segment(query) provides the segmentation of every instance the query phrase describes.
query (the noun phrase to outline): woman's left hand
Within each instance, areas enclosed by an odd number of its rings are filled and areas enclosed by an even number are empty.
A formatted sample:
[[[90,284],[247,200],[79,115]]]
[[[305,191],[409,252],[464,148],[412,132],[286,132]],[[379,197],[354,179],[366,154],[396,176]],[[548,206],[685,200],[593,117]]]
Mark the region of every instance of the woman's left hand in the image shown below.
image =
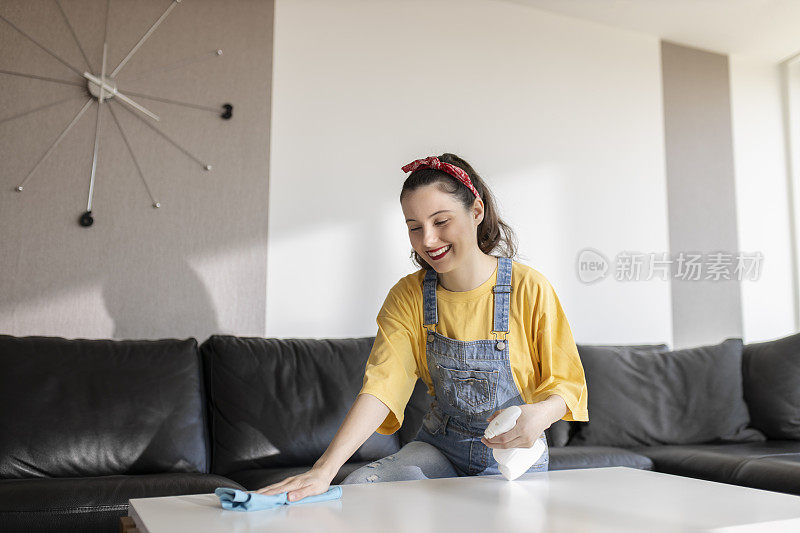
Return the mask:
[[[546,429],[551,425],[545,408],[534,403],[519,405],[522,411],[516,421],[516,425],[510,430],[491,439],[487,439],[482,435],[481,442],[490,448],[497,448],[501,449],[510,448],[528,448],[534,445],[536,441]],[[488,420],[489,422],[498,415],[501,411],[495,411]]]

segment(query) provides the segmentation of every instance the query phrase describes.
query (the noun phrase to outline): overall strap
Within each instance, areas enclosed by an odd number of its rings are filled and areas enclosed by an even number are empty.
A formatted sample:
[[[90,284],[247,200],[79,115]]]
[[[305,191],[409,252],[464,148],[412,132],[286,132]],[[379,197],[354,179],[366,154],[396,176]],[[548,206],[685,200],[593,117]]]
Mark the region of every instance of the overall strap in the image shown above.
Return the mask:
[[[509,313],[510,305],[510,295],[512,288],[511,282],[512,272],[512,259],[505,257],[498,257],[498,266],[497,283],[492,290],[494,294],[494,313],[493,332],[508,332]]]
[[[504,257],[498,257],[498,263],[497,284],[492,287],[494,307],[493,330],[497,332],[508,332],[508,321],[509,317],[512,269],[512,259]],[[436,292],[438,280],[438,274],[435,269],[430,269],[426,272],[423,282],[423,301],[424,325],[438,324],[438,316]]]
[[[426,272],[423,284],[423,299],[424,325],[437,324],[438,322],[436,291],[438,280],[438,274],[435,269],[431,268]]]

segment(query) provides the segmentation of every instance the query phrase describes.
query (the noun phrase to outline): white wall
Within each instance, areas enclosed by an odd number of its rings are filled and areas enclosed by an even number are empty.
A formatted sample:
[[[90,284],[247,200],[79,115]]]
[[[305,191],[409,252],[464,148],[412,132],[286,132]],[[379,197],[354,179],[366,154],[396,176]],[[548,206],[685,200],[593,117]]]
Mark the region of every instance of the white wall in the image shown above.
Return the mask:
[[[437,1],[277,0],[273,93],[266,335],[280,337],[340,337],[375,335],[375,316],[390,286],[415,269],[409,258],[410,248],[398,196],[405,176],[399,167],[415,158],[450,151],[467,158],[499,197],[501,213],[519,233],[522,261],[544,273],[556,287],[578,342],[671,342],[669,281],[620,282],[611,277],[592,285],[581,284],[576,273],[576,256],[583,247],[595,247],[611,259],[621,251],[668,252],[659,51],[657,38],[556,15],[508,2],[480,0]]]
[[[789,198],[787,188],[787,173],[781,103],[781,83],[778,65],[750,57],[733,55],[729,57],[734,158],[738,223],[739,249],[744,252],[761,252],[764,258],[759,279],[741,281],[744,342],[756,342],[780,337],[794,332],[789,214]]]

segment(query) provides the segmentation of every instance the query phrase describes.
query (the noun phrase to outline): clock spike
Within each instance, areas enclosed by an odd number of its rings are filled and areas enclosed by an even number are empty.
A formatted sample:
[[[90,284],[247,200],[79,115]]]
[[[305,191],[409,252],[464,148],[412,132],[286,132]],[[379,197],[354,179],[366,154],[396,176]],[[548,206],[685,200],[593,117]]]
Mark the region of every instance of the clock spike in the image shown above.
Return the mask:
[[[160,207],[160,204],[154,200],[148,185],[145,179],[141,168],[130,144],[114,111],[112,106],[109,105],[108,108],[111,113],[112,117],[118,128],[125,144],[129,152],[147,193],[153,203],[154,207]]]
[[[35,112],[41,110],[72,100],[83,97],[83,95],[78,96],[73,96],[47,104],[40,106],[35,108],[6,118],[0,119],[0,124],[9,121],[16,119]]]
[[[120,106],[120,107],[138,119],[147,126],[163,137],[182,152],[202,166],[207,166],[195,156],[172,139],[155,126],[148,121],[147,121],[140,116],[124,106]],[[118,102],[110,101],[110,103],[119,105]]]
[[[75,72],[79,75],[82,73],[76,68],[64,60],[56,54],[44,46],[27,34],[20,29],[9,20],[2,15],[0,15],[0,19],[4,20],[8,24],[39,47],[64,65],[71,70]]]
[[[123,89],[125,94],[135,96],[142,98],[153,100],[194,108],[211,111],[215,113],[219,113],[219,109],[207,106],[185,102],[173,100],[161,97],[154,96],[136,92],[128,91]]]
[[[108,38],[109,21],[110,15],[110,4],[111,0],[107,0],[106,13],[105,18],[104,43],[104,55],[105,53],[105,48]],[[105,78],[105,56],[103,59],[103,78]]]
[[[172,64],[147,71],[138,74],[133,78],[125,77],[125,83],[128,83],[145,78],[153,74],[176,69],[213,57],[222,55],[222,49],[210,52],[206,52],[177,62]]]
[[[19,76],[48,81],[81,87],[85,85],[82,83],[41,76],[36,75],[17,72],[5,70],[0,69],[0,73],[11,75]]]
[[[75,116],[72,120],[46,152],[35,165],[20,184],[21,188],[32,175],[39,166],[49,155],[61,141],[89,107],[94,100],[90,97],[86,102],[83,107]]]
[[[83,57],[83,58],[90,70],[94,70],[77,36],[75,31],[68,18],[59,0],[55,0],[56,3],[64,19],[64,20],[70,31],[74,40],[78,47]]]

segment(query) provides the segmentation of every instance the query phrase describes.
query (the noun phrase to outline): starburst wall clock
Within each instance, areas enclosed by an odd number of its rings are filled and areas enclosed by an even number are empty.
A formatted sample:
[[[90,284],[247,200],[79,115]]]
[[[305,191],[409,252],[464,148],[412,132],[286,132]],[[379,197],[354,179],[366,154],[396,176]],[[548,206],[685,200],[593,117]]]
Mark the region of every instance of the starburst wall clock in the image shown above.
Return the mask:
[[[149,28],[144,28],[141,37],[120,62],[113,66],[107,63],[109,17],[112,9],[112,0],[98,1],[98,7],[105,6],[105,26],[103,30],[102,64],[98,66],[91,63],[77,33],[60,0],[53,0],[60,18],[69,30],[75,43],[65,43],[64,47],[77,45],[85,65],[76,65],[66,61],[59,49],[45,46],[30,32],[23,31],[11,20],[5,16],[0,3],[0,23],[6,30],[20,33],[31,45],[39,48],[57,60],[74,74],[71,78],[60,78],[44,76],[15,70],[0,70],[0,75],[21,77],[38,80],[44,83],[57,83],[75,86],[77,90],[83,91],[84,105],[63,128],[55,140],[30,167],[26,175],[20,177],[14,189],[17,193],[26,192],[25,185],[35,177],[40,166],[77,124],[90,108],[96,108],[91,170],[88,181],[88,199],[85,211],[77,219],[81,226],[88,227],[93,225],[92,202],[96,178],[97,163],[106,128],[116,129],[121,137],[154,208],[161,208],[161,203],[154,198],[146,179],[135,150],[118,117],[119,112],[129,113],[145,124],[157,136],[193,160],[205,171],[210,171],[213,166],[190,151],[157,126],[161,118],[144,105],[148,99],[214,113],[224,121],[233,117],[233,105],[227,102],[218,107],[183,101],[158,95],[140,93],[125,89],[126,78],[117,79],[128,63],[175,8],[181,4],[181,0],[172,0],[157,20],[153,21]],[[216,49],[207,53],[170,65],[160,65],[149,72],[172,70],[195,61],[222,56],[222,50]],[[65,101],[47,103],[28,111],[7,117],[0,117],[0,125]]]

